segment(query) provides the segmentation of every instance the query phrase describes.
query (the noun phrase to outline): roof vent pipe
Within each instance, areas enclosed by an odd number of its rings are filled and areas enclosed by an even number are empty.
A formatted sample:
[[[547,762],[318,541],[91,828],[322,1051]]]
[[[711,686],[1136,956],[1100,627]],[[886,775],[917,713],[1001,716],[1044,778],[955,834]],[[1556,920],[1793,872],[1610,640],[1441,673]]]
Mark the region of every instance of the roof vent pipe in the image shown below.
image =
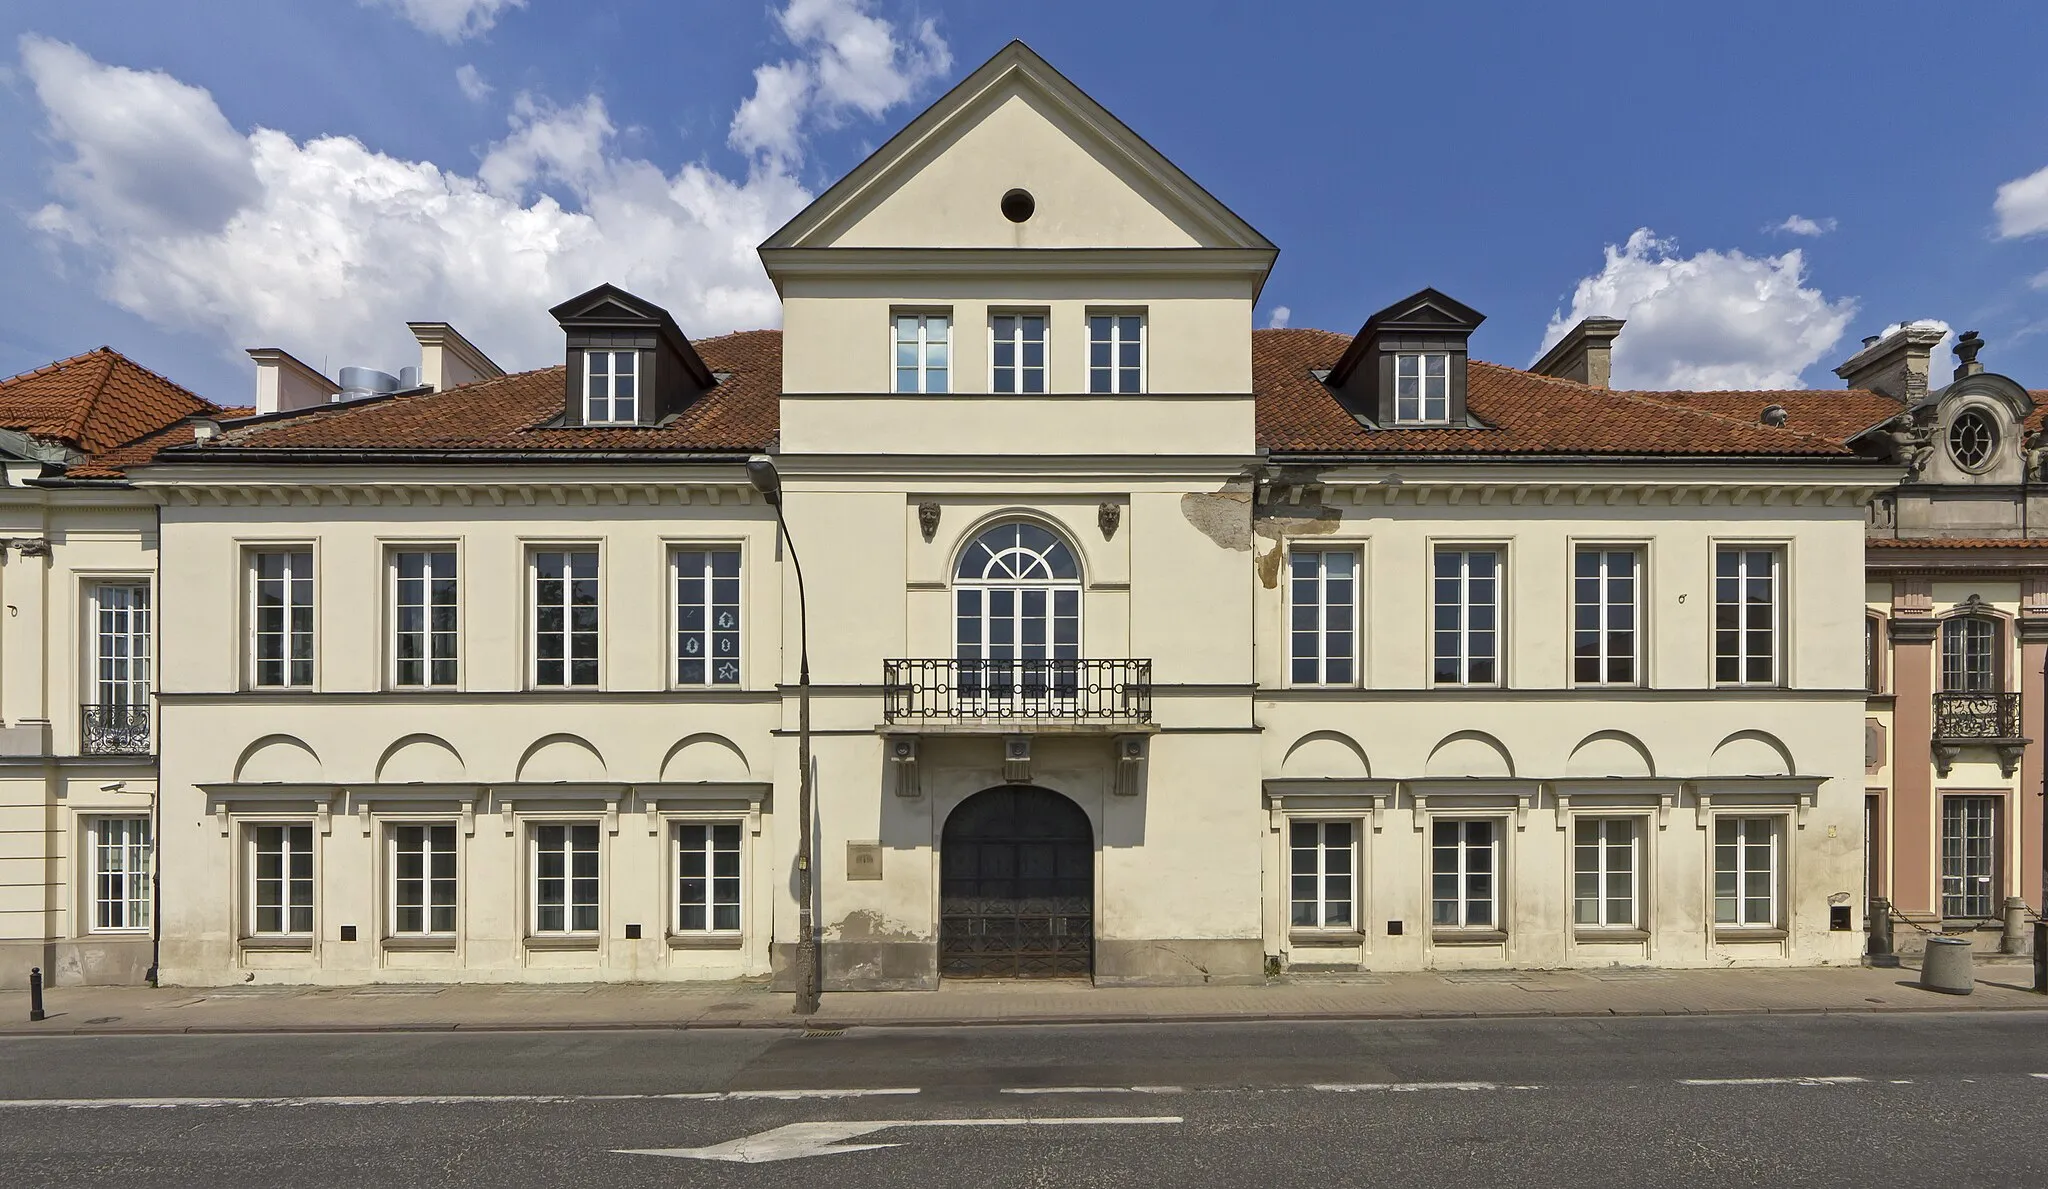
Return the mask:
[[[400,384],[398,377],[375,369],[360,367],[342,367],[337,375],[341,390],[333,399],[336,403],[357,400],[398,391]]]

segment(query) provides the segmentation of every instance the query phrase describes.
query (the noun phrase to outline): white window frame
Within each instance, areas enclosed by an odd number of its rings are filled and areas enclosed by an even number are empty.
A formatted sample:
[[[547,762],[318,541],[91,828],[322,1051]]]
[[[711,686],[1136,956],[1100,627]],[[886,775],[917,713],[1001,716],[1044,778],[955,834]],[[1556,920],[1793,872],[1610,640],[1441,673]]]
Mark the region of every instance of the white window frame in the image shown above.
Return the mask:
[[[1783,544],[1731,542],[1714,543],[1711,574],[1714,585],[1714,610],[1710,628],[1713,641],[1714,685],[1722,687],[1773,687],[1786,684],[1787,654],[1786,574],[1789,568],[1789,551]],[[1748,676],[1756,656],[1751,650],[1753,631],[1746,614],[1739,614],[1734,653],[1723,652],[1722,608],[1728,604],[1723,595],[1721,568],[1723,554],[1737,554],[1737,574],[1731,579],[1738,583],[1736,606],[1746,611],[1751,605],[1746,598],[1748,585],[1755,580],[1749,566],[1758,553],[1770,557],[1770,620],[1771,672],[1765,679]],[[1721,663],[1724,658],[1735,660],[1737,677],[1730,680],[1722,676]]]
[[[1640,814],[1600,812],[1571,815],[1570,826],[1572,897],[1571,918],[1574,929],[1580,932],[1620,931],[1647,931],[1643,894],[1646,884],[1644,866],[1648,818]],[[1619,823],[1628,827],[1628,870],[1623,874],[1610,865],[1615,844],[1607,836],[1608,828]],[[1610,909],[1615,897],[1611,881],[1625,874],[1630,920],[1612,920]],[[1581,919],[1581,906],[1589,901],[1581,892],[1580,881],[1590,876],[1596,881],[1596,895],[1591,898],[1595,908],[1594,920]],[[1599,837],[1590,847],[1579,839],[1582,827],[1595,827]],[[1593,849],[1595,862],[1591,871],[1582,865],[1587,849]]]
[[[899,394],[948,394],[955,391],[952,345],[953,333],[953,315],[950,309],[902,309],[892,311],[890,321],[890,391]],[[901,350],[904,345],[914,346],[916,354],[914,368],[906,367],[900,362]],[[931,361],[931,352],[936,345],[944,361],[935,368]],[[943,334],[935,339],[932,333],[934,319],[944,322]],[[914,337],[908,339],[904,337],[904,322],[915,322]],[[915,387],[905,387],[905,371],[914,371]],[[934,371],[945,373],[938,385],[933,387],[932,375]]]
[[[448,819],[391,820],[385,823],[386,899],[386,936],[397,938],[452,938],[460,929],[462,901],[462,845],[458,822]],[[415,882],[400,874],[401,833],[410,829],[421,830],[421,873]],[[406,929],[401,926],[401,883],[418,882],[420,886],[421,929]],[[433,831],[447,830],[449,845],[446,852],[451,874],[443,878],[434,874]],[[450,915],[449,928],[434,928],[434,912],[443,906],[436,903],[434,884],[445,881],[452,884],[451,897],[445,906]]]
[[[1582,542],[1573,544],[1569,580],[1572,584],[1569,662],[1573,686],[1637,687],[1644,684],[1646,626],[1644,622],[1645,598],[1644,583],[1648,554],[1644,545]],[[1588,679],[1580,676],[1578,644],[1580,610],[1592,606],[1599,626],[1591,630],[1597,640],[1596,678]],[[1632,568],[1627,580],[1630,595],[1625,603],[1610,596],[1618,579],[1608,571],[1613,555],[1629,555]],[[1625,679],[1609,679],[1610,663],[1617,658],[1628,661],[1630,675]],[[1579,575],[1580,558],[1597,555],[1597,573],[1590,578]],[[1620,629],[1613,624],[1614,612],[1625,605],[1629,611],[1630,628]],[[1596,585],[1596,602],[1588,603],[1580,598],[1580,583],[1589,581]],[[1626,652],[1612,647],[1615,634],[1625,629],[1631,638]]]
[[[1086,555],[1059,525],[1014,515],[980,525],[964,542],[951,570],[952,648],[958,667],[953,694],[959,705],[983,713],[1014,712],[1072,702],[1079,694],[1085,641]],[[980,574],[962,577],[961,571],[977,544],[990,549]],[[1064,549],[1075,567],[1072,577],[1054,576],[1054,549]],[[1046,534],[1051,542],[1039,548],[1023,543],[1020,524]],[[987,576],[995,558],[1009,558],[1005,568],[1024,571],[1027,576]],[[1027,644],[1034,623],[1044,631],[1043,643]],[[1043,614],[1034,616],[1027,609],[1036,594],[1043,602]],[[1013,532],[1013,541],[997,550],[997,533]],[[996,612],[997,601],[1009,602],[1009,614]],[[963,625],[973,624],[974,639],[966,639]],[[1044,655],[1026,658],[1025,653],[1035,649]],[[993,655],[1007,649],[1007,658]],[[1061,613],[1070,604],[1072,615]]]
[[[1709,837],[1710,919],[1716,932],[1783,931],[1786,818],[1783,814],[1742,812],[1731,812],[1713,815],[1713,834]],[[1758,872],[1750,862],[1750,848],[1757,844],[1750,839],[1750,831],[1759,828],[1767,832],[1769,889],[1767,919],[1752,918],[1749,903],[1756,898],[1746,892],[1748,877]],[[1723,824],[1735,826],[1736,865],[1731,869],[1723,869],[1721,857]],[[1734,920],[1722,920],[1721,901],[1731,898],[1722,895],[1720,888],[1723,871],[1734,876]]]
[[[85,932],[97,934],[131,934],[148,932],[153,911],[155,854],[151,818],[143,814],[106,814],[86,819],[88,861],[86,894],[81,898],[87,907]]]
[[[1505,934],[1502,891],[1505,875],[1505,849],[1509,823],[1504,816],[1480,813],[1430,815],[1428,822],[1426,874],[1430,926],[1433,934]],[[1440,874],[1436,860],[1438,827],[1455,824],[1459,829],[1455,848],[1458,856],[1455,870],[1448,873],[1457,879],[1458,922],[1438,922],[1437,905],[1444,900],[1436,894],[1436,880]],[[1471,908],[1482,901],[1470,895],[1470,879],[1480,872],[1469,863],[1469,856],[1477,847],[1469,841],[1465,827],[1474,823],[1487,823],[1492,831],[1488,849],[1490,855],[1488,911],[1490,923],[1471,923]]]
[[[638,425],[644,396],[644,362],[639,351],[630,349],[586,349],[583,353],[583,423],[587,425]],[[631,394],[622,400],[617,394],[616,381],[624,377],[618,367],[620,357],[632,359]],[[592,393],[592,386],[600,377],[606,382],[607,394],[601,397]],[[625,415],[619,415],[622,402],[628,407]]]
[[[601,936],[604,925],[606,864],[604,826],[601,820],[583,817],[555,820],[529,820],[527,824],[528,900],[528,936],[540,938],[592,938]],[[547,828],[563,828],[563,929],[543,929],[541,917],[544,906],[542,898],[541,834]],[[587,827],[592,833],[593,844],[587,851],[595,857],[596,899],[587,903],[575,899],[574,857],[584,849],[573,846],[574,830]],[[575,928],[575,910],[586,906],[592,909],[596,922],[588,928]]]
[[[531,689],[602,689],[604,680],[605,622],[605,582],[603,549],[595,543],[532,544],[527,550],[526,584],[528,679]],[[578,633],[572,629],[570,613],[574,606],[570,593],[570,585],[579,579],[572,576],[572,558],[587,553],[595,558],[593,575],[589,580],[596,584],[596,628],[588,633]],[[563,581],[563,626],[558,633],[544,633],[541,626],[540,581],[540,558],[544,555],[560,555],[564,558]],[[588,634],[595,637],[596,678],[587,682],[573,681],[574,639],[578,634]],[[562,638],[562,679],[557,682],[542,681],[540,642],[544,634],[559,634]]]
[[[746,554],[740,542],[671,542],[668,553],[672,624],[669,681],[672,688],[740,688],[744,683],[747,648],[744,634],[748,624],[746,601]],[[703,611],[702,625],[693,629],[686,624],[685,593],[696,593]],[[715,556],[727,554],[734,558],[734,575],[716,575]],[[705,568],[696,574],[684,573],[684,556],[702,553]],[[717,601],[718,583],[732,581],[735,595],[729,604]],[[702,678],[688,681],[682,672],[685,664],[694,660],[703,666]],[[734,619],[731,628],[718,627],[718,612],[729,609]],[[730,654],[720,654],[721,637],[730,640]],[[693,640],[700,650],[692,657],[687,650]],[[729,659],[731,667],[729,676],[718,667]]]
[[[1334,542],[1324,547],[1290,549],[1286,581],[1284,629],[1289,640],[1286,657],[1288,684],[1299,687],[1351,687],[1361,684],[1362,598],[1363,547]],[[1328,559],[1332,554],[1349,557],[1352,569],[1348,577],[1336,579],[1350,584],[1349,598],[1340,602],[1331,601]],[[1331,647],[1330,609],[1340,606],[1348,612],[1349,627],[1341,630],[1349,637],[1349,646],[1339,651]],[[1316,557],[1314,575],[1303,577],[1297,568],[1297,559]],[[1298,625],[1299,612],[1306,606],[1313,611],[1314,627],[1305,629]],[[1314,601],[1305,605],[1298,596],[1304,581],[1314,589]],[[1304,679],[1298,667],[1305,661],[1314,666],[1314,676]],[[1349,667],[1348,675],[1331,676],[1333,661]],[[1301,650],[1305,641],[1312,647],[1308,656]]]
[[[1042,395],[1048,391],[1050,360],[1050,314],[1044,309],[994,309],[989,312],[989,393],[1008,395]],[[1035,341],[1040,349],[1040,363],[1034,367],[1025,363],[1025,347],[1034,341],[1025,336],[1026,320],[1038,319],[1040,336]],[[1007,341],[1012,353],[1012,364],[1006,369],[997,363],[997,347]],[[999,332],[999,322],[1008,319],[1013,333],[1006,340]],[[1032,372],[1036,372],[1037,388],[1029,388],[1027,382]],[[1007,371],[1011,387],[1002,388],[999,381]]]
[[[463,592],[460,551],[451,543],[405,543],[388,547],[386,592],[389,623],[387,646],[387,677],[393,689],[452,689],[461,687]],[[402,576],[402,560],[407,554],[425,557],[420,578],[422,626],[418,632],[407,632],[401,627],[402,597],[407,579]],[[442,579],[435,557],[447,557],[447,580],[454,582],[454,630],[446,633],[433,630],[433,585]],[[422,680],[411,683],[401,678],[400,642],[406,635],[418,635],[421,651],[418,659]],[[435,665],[445,661],[453,668],[448,680],[434,680]],[[450,656],[436,655],[437,638],[449,636]]]
[[[89,604],[92,614],[89,687],[93,692],[92,705],[149,708],[152,690],[154,609],[152,585],[146,577],[103,577],[89,581]],[[124,641],[121,648],[109,651],[109,641]],[[125,592],[118,600],[107,597],[114,591]]]
[[[247,873],[245,881],[246,909],[246,936],[254,938],[311,938],[318,926],[319,888],[319,848],[313,823],[304,820],[251,821],[243,824]],[[276,880],[265,880],[262,871],[262,831],[280,829],[280,877]],[[260,927],[265,904],[263,884],[278,882],[280,895],[277,905],[281,928],[267,931]],[[306,876],[295,874],[291,860],[298,851],[294,832],[303,832]],[[301,908],[305,909],[306,928],[294,928],[293,915]],[[297,901],[295,884],[305,883],[306,898],[303,906]]]
[[[1506,629],[1508,549],[1503,545],[1479,543],[1437,542],[1430,547],[1428,572],[1429,644],[1430,683],[1439,687],[1504,687],[1506,683]],[[1437,613],[1440,607],[1437,582],[1454,579],[1457,584],[1457,626],[1451,630],[1456,640],[1457,678],[1448,680],[1438,676],[1437,665],[1439,658]],[[1494,623],[1490,630],[1472,627],[1474,604],[1472,593],[1471,558],[1476,554],[1490,554],[1494,557],[1492,610]],[[1473,635],[1491,630],[1493,675],[1490,679],[1476,680],[1472,677],[1475,660],[1479,659],[1473,651]],[[1440,579],[1437,573],[1438,560],[1446,554],[1456,554],[1460,558],[1458,574],[1452,579]]]
[[[1449,352],[1401,352],[1395,354],[1394,365],[1395,409],[1395,425],[1441,425],[1449,423],[1451,404],[1451,357]],[[1402,381],[1413,379],[1417,389],[1413,398],[1401,394]],[[1441,392],[1433,397],[1429,391],[1430,380],[1441,380]],[[1441,364],[1441,375],[1429,375],[1429,364],[1432,360]],[[1414,375],[1404,375],[1404,371],[1411,361],[1414,365]]]
[[[247,618],[247,680],[251,689],[309,689],[318,685],[319,629],[318,551],[310,544],[246,546],[244,559]],[[260,599],[263,582],[280,580],[262,577],[263,558],[283,557],[282,633],[277,635],[281,649],[281,681],[269,682],[263,680],[262,642],[267,635],[261,624]],[[306,630],[301,633],[292,627],[295,590],[301,580],[301,558],[304,567]],[[306,655],[300,658],[293,655],[295,641],[304,638]],[[302,658],[306,668],[303,681],[294,674],[294,666]]]
[[[1287,832],[1282,844],[1286,853],[1288,929],[1297,932],[1329,932],[1350,934],[1362,932],[1360,896],[1360,880],[1362,822],[1357,818],[1289,817],[1286,822]],[[1330,880],[1342,880],[1342,903],[1350,920],[1331,921],[1330,907],[1338,901],[1330,895]],[[1295,833],[1299,828],[1313,830],[1314,840],[1310,847],[1297,847]],[[1296,920],[1296,909],[1304,904],[1313,904],[1315,919],[1307,923]],[[1329,869],[1332,854],[1344,854],[1349,871],[1334,872]],[[1333,826],[1347,831],[1348,840],[1333,845],[1328,837]],[[1313,899],[1299,896],[1299,880],[1313,880]],[[1314,869],[1305,872],[1298,864],[1304,852],[1313,853]]]
[[[1149,392],[1148,325],[1148,310],[1104,308],[1087,310],[1085,316],[1087,354],[1084,360],[1087,392],[1092,395],[1140,395]],[[1125,343],[1125,319],[1136,319],[1138,361],[1135,388],[1127,391],[1120,384],[1121,374],[1129,369],[1121,360]],[[1110,350],[1110,363],[1107,369],[1107,387],[1096,388],[1096,368],[1094,364],[1094,350],[1098,342],[1106,342]],[[1097,318],[1108,318],[1109,338],[1098,341],[1095,334]]]
[[[745,819],[733,817],[694,817],[669,820],[671,872],[669,921],[671,935],[688,939],[738,938],[744,934],[751,905],[748,890],[748,828]],[[692,927],[684,923],[684,889],[691,877],[686,871],[685,857],[693,853],[705,856],[703,927]],[[730,877],[716,875],[716,830],[727,829],[734,831],[733,854],[736,874]],[[717,909],[730,903],[736,923],[730,928],[717,927]],[[730,878],[734,886],[734,898],[729,902],[718,899],[718,883]],[[704,845],[700,848],[685,848],[685,835],[695,830],[704,830]]]
[[[2001,884],[2005,845],[2006,797],[2000,793],[1944,792],[1941,797],[1938,843],[1941,917],[1951,920],[1996,920],[2002,907]],[[1952,837],[1950,806],[1967,804],[1987,808],[1984,833]],[[1968,900],[1982,896],[1984,913],[1970,913]],[[1982,854],[1968,854],[1969,842],[1980,837],[1983,842]],[[1950,904],[1957,901],[1962,911],[1951,913]],[[1966,828],[1976,823],[1965,820]]]

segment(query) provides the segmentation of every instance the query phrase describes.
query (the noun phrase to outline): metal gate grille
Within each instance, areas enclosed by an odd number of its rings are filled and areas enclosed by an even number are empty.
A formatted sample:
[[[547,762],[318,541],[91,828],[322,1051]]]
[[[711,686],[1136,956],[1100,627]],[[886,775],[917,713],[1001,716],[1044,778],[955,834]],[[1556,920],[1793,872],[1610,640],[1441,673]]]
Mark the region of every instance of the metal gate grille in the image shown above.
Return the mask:
[[[943,977],[1084,978],[1092,973],[1093,845],[1091,823],[1077,805],[1058,794],[1034,787],[1012,786],[986,790],[963,802],[946,821],[941,844],[940,972]]]

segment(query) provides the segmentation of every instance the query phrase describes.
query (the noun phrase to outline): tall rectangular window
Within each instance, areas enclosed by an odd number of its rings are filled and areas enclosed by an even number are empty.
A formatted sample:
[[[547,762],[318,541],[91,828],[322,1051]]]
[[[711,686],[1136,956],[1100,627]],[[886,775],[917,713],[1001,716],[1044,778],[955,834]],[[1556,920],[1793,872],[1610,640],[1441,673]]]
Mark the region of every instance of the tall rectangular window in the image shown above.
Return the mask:
[[[599,682],[599,644],[600,600],[599,555],[596,550],[539,550],[532,555],[533,681],[539,687],[595,687]]]
[[[1437,820],[1432,823],[1431,868],[1432,923],[1436,927],[1450,929],[1468,928],[1491,929],[1498,928],[1498,820],[1497,819]]]
[[[1486,685],[1500,682],[1500,584],[1503,558],[1499,551],[1439,548],[1434,558],[1434,681],[1441,685]]]
[[[92,932],[140,931],[149,928],[152,900],[153,851],[150,820],[146,817],[98,818],[91,827],[91,866]]]
[[[1350,550],[1301,551],[1291,554],[1290,596],[1292,681],[1297,684],[1350,684],[1356,680],[1356,634],[1358,553]]]
[[[393,637],[392,682],[401,687],[453,686],[457,681],[458,637],[458,592],[455,551],[449,550],[402,550],[394,552],[392,564]]]
[[[312,552],[308,550],[264,550],[253,553],[250,566],[254,685],[265,688],[304,688],[314,684],[314,598]]]
[[[632,350],[605,351],[589,350],[584,353],[586,375],[584,417],[585,424],[634,424],[638,416],[638,379],[637,352]]]
[[[736,549],[679,549],[674,554],[677,594],[676,682],[680,685],[738,685],[741,679],[740,594],[740,551]]]
[[[1639,818],[1623,817],[1619,818],[1578,818],[1574,825],[1574,924],[1585,927],[1634,928],[1640,918],[1637,904],[1639,869]]]
[[[534,934],[595,933],[599,927],[599,827],[593,823],[535,825],[532,830],[533,912]]]
[[[1444,353],[1400,353],[1395,356],[1395,408],[1397,424],[1422,423],[1441,423],[1449,421],[1449,355]]]
[[[1579,684],[1634,684],[1638,679],[1639,554],[1633,550],[1579,548],[1574,559],[1574,681]]]
[[[455,933],[457,900],[456,827],[452,824],[403,824],[390,827],[390,872],[391,934],[395,936],[449,935]]]
[[[2001,685],[1998,648],[1999,624],[1985,616],[1967,615],[1951,618],[1943,622],[1941,630],[1941,688],[1943,692],[1989,693],[1998,691]]]
[[[1715,820],[1714,855],[1714,918],[1716,925],[1737,928],[1774,928],[1778,926],[1778,864],[1779,838],[1778,819],[1769,816],[1747,817],[1722,816]]]
[[[94,632],[94,703],[102,707],[132,707],[147,710],[151,685],[151,590],[146,583],[100,583],[93,588]]]
[[[1943,798],[1941,840],[1942,915],[1949,919],[1991,919],[1998,910],[1997,877],[1999,798],[1987,796],[1948,796]]]
[[[991,391],[997,393],[1039,394],[1046,392],[1046,317],[1042,314],[997,314],[991,316]]]
[[[1356,895],[1355,826],[1350,822],[1291,822],[1289,835],[1290,925],[1300,928],[1354,928]]]
[[[1122,314],[1101,313],[1089,315],[1089,393],[1094,394],[1137,394],[1145,391],[1144,315],[1134,313]]]
[[[304,935],[313,932],[314,882],[311,824],[256,825],[250,829],[251,857],[251,934],[259,936]]]
[[[736,823],[682,824],[676,827],[677,908],[674,928],[679,933],[737,932],[741,926],[740,825]]]
[[[895,393],[949,393],[950,355],[950,314],[898,314],[894,324],[894,355]]]
[[[1721,684],[1774,684],[1779,680],[1778,645],[1780,602],[1779,555],[1775,550],[1725,547],[1716,551],[1716,606],[1715,615],[1716,681]]]

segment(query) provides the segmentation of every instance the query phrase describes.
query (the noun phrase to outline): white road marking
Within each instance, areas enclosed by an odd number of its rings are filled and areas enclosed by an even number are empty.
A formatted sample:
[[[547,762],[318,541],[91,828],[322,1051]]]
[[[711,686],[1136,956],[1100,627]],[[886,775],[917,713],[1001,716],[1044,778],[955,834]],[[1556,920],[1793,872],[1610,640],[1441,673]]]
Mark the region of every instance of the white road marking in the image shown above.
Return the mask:
[[[1818,1076],[1814,1077],[1771,1077],[1704,1079],[1681,1079],[1679,1084],[1693,1086],[1752,1086],[1777,1085],[1822,1086],[1866,1083],[1868,1079],[1855,1076]]]
[[[731,1162],[761,1163],[895,1147],[895,1143],[845,1144],[841,1141],[895,1128],[1052,1126],[1107,1126],[1180,1124],[1180,1116],[1151,1116],[1147,1117],[1085,1117],[1051,1118],[1007,1117],[973,1119],[830,1121],[795,1123],[710,1146],[691,1148],[613,1150],[617,1154],[623,1154]]]
[[[1313,1084],[1308,1088],[1318,1091],[1350,1093],[1359,1092],[1477,1091],[1496,1090],[1504,1087],[1496,1083],[1488,1082],[1412,1082],[1408,1083],[1357,1083]],[[1516,1089],[1531,1089],[1536,1087],[1517,1086]]]
[[[293,1107],[320,1106],[353,1107],[494,1104],[552,1104],[585,1102],[789,1100],[913,1096],[922,1092],[917,1088],[763,1090],[652,1094],[405,1095],[245,1097],[181,1097],[0,1100],[0,1109],[161,1109],[276,1106]]]
[[[1114,1094],[1177,1094],[1187,1092],[1183,1086],[1138,1086],[1116,1087],[1062,1086],[1058,1087],[1026,1087],[1002,1088],[999,1092],[1003,1094],[1016,1095]]]

